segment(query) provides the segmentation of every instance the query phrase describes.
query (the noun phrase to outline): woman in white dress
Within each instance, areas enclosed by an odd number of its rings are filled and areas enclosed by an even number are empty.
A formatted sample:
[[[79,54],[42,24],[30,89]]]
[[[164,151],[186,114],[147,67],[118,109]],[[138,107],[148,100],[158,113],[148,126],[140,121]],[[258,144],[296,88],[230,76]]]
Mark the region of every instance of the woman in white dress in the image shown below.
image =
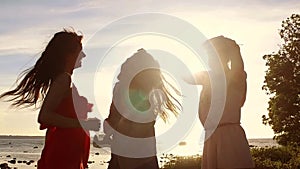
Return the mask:
[[[205,129],[206,136],[204,146],[202,162],[202,169],[231,168],[253,168],[254,166],[251,156],[247,139],[244,131],[240,124],[241,108],[245,102],[247,85],[246,84],[246,79],[247,75],[244,70],[244,66],[239,47],[234,40],[229,39],[222,36],[218,36],[207,41],[206,46],[208,54],[208,61],[211,72],[200,72],[196,74],[193,81],[189,79],[188,83],[203,86],[201,93],[199,107],[199,117],[201,122]],[[217,77],[225,74],[225,102],[224,109],[220,118],[220,121],[216,124],[217,119],[214,122],[208,117],[211,104],[212,91],[211,82],[209,76],[212,74]],[[218,55],[217,59],[212,56],[214,53]],[[213,111],[209,113],[221,113]],[[223,100],[217,97],[218,101]],[[212,122],[215,126],[208,123]]]

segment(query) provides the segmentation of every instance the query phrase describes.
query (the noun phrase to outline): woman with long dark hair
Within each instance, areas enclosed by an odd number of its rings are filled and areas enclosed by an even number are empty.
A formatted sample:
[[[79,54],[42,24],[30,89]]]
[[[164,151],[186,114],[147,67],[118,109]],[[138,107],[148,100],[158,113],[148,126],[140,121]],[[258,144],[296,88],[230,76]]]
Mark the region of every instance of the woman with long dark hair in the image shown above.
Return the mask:
[[[177,98],[181,96],[179,91],[170,84],[164,77],[160,69],[159,63],[148,53],[143,49],[139,49],[134,55],[129,58],[122,64],[120,72],[117,77],[118,81],[114,86],[113,95],[113,100],[111,104],[109,117],[104,121],[104,132],[112,138],[111,143],[111,149],[112,153],[108,168],[111,169],[159,169],[156,154],[156,146],[155,131],[154,127],[157,115],[165,121],[168,119],[168,113],[173,113],[176,117],[181,109],[181,105]]]
[[[79,99],[80,97],[76,89],[72,84],[71,76],[75,68],[81,67],[81,60],[86,56],[82,51],[82,36],[72,31],[65,30],[56,33],[50,41],[33,67],[24,71],[19,78],[20,81],[14,89],[2,94],[0,98],[9,97],[8,101],[11,101],[13,106],[30,107],[38,104],[39,100],[42,104],[38,116],[38,122],[41,124],[39,129],[47,129],[45,141],[45,145],[38,163],[38,169],[82,169],[87,167],[87,161],[89,150],[89,130],[99,130],[100,122],[98,119],[92,119],[82,118],[77,113],[88,113],[90,105],[83,99]],[[85,108],[77,112],[75,105],[79,105]]]

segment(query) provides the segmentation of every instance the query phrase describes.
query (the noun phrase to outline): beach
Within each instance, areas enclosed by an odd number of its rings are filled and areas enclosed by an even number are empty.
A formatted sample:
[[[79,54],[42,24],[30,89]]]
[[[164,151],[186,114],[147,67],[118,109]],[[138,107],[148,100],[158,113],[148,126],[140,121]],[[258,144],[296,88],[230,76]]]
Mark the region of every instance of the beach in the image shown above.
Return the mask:
[[[39,158],[44,145],[44,136],[0,136],[0,164],[7,163],[11,168],[26,169],[32,169],[36,168],[36,165]],[[96,148],[91,145],[91,148],[89,162],[89,169],[106,169],[110,158],[109,148],[102,149]],[[166,154],[172,154],[178,156],[201,155],[202,153],[202,145],[198,143],[194,142],[182,142],[169,151],[158,155],[159,159]],[[257,139],[248,139],[250,147],[268,147],[277,146],[276,142],[270,138],[261,138]],[[162,161],[159,165],[163,165]],[[159,142],[158,147],[159,149]]]
[[[44,145],[44,136],[0,136],[0,164],[8,163],[9,167],[13,168],[24,169],[32,169],[36,168],[37,162],[39,158]],[[91,148],[89,162],[89,169],[103,169],[107,168],[107,162],[110,158],[110,152],[103,149],[95,148],[91,144]]]

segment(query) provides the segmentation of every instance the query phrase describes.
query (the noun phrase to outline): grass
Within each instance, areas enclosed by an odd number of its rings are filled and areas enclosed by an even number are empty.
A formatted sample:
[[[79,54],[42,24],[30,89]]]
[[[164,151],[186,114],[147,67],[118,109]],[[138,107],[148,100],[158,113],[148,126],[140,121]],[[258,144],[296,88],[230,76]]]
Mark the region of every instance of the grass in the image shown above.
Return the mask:
[[[270,147],[261,148],[257,147],[251,148],[251,154],[254,162],[256,166],[255,169],[300,169],[300,147],[292,146],[279,146],[275,147]],[[169,155],[165,155],[161,158],[160,162],[164,165],[160,168],[162,169],[201,169],[201,155],[189,156],[175,156],[171,154]]]
[[[173,156],[171,153],[170,155],[166,155],[162,156],[160,162],[164,164],[161,169],[200,169],[201,163],[201,157],[200,155],[188,156]]]

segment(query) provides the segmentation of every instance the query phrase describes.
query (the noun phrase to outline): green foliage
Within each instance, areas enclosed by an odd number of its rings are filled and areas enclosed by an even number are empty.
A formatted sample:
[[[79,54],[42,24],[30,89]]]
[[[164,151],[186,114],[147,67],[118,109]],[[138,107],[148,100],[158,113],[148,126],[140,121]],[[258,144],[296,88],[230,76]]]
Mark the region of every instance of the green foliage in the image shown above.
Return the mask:
[[[172,154],[170,155],[166,155],[161,158],[165,160],[166,160],[164,164],[161,169],[200,169],[201,167],[201,156],[197,155],[193,156],[173,156]]]
[[[267,94],[271,96],[268,109],[269,112],[267,117],[263,114],[263,123],[271,126],[275,134],[275,139],[282,145],[295,144],[300,145],[300,131],[299,133],[300,125],[300,14],[293,14],[291,17],[282,22],[282,28],[279,33],[284,42],[281,46],[279,52],[263,56],[263,59],[266,60],[266,65],[268,68],[266,72],[264,84],[262,88],[266,91]]]
[[[286,146],[282,146],[282,147],[262,148],[255,148],[251,149],[251,152],[253,160],[254,161],[256,166],[255,169],[296,169],[300,168],[300,147]]]
[[[255,169],[300,169],[300,147],[294,146],[278,146],[280,147],[262,148],[252,148],[251,151],[252,158],[255,164]],[[167,155],[163,157],[162,157],[164,164],[161,168],[162,169],[200,169],[201,167],[201,156],[198,155],[194,156],[184,156],[186,157],[178,156]]]

